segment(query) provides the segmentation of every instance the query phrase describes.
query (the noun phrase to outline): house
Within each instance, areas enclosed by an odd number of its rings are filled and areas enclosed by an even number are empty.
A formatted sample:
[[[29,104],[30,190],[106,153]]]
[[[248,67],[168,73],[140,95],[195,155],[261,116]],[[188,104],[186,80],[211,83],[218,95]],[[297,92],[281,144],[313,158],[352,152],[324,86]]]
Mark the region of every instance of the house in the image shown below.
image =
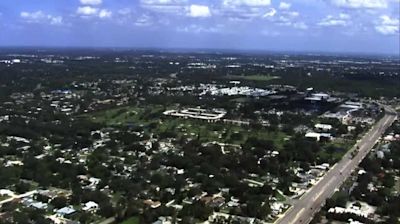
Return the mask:
[[[146,200],[143,202],[143,203],[148,206],[149,206],[154,209],[155,208],[157,208],[161,206],[161,202],[157,201],[154,201],[150,199]]]
[[[7,161],[5,165],[5,167],[19,166],[23,166],[25,164],[21,161],[18,160],[14,161]]]
[[[86,203],[85,203],[82,209],[84,211],[88,211],[93,212],[98,210],[99,206],[96,202],[90,201]]]
[[[320,124],[316,124],[314,127],[319,130],[326,132],[331,130],[332,129],[332,125],[326,124],[322,124],[318,123]]]
[[[42,210],[46,210],[48,208],[48,204],[47,203],[39,202],[35,202],[31,204],[30,207],[31,207]]]
[[[336,98],[332,97],[328,94],[324,93],[315,93],[311,94],[311,96],[306,97],[305,100],[308,101],[316,102],[323,101],[331,102],[336,100]]]
[[[6,189],[0,189],[0,196],[5,196],[12,197],[14,194],[14,192],[10,190]]]
[[[160,218],[156,221],[152,223],[155,224],[172,224],[171,220],[170,222],[171,218],[169,217],[158,217]]]
[[[331,140],[332,138],[331,134],[327,133],[320,133],[310,132],[306,134],[305,137],[308,138],[316,139],[317,141],[321,141],[321,139],[326,139]]]
[[[228,207],[236,207],[240,206],[239,199],[237,199],[233,197],[231,197],[229,202],[227,204]]]
[[[276,215],[280,214],[284,210],[285,206],[283,203],[279,202],[274,202],[273,204],[272,202],[271,209],[273,214]]]
[[[360,205],[361,203],[361,206],[357,206],[355,202],[351,203],[346,204],[346,208],[339,207],[331,208],[327,211],[330,213],[343,214],[352,214],[366,218],[368,217],[372,217],[370,216],[375,213],[375,208],[372,206],[368,205],[368,204],[363,202],[359,202]]]
[[[44,190],[40,190],[39,189],[38,194],[46,197],[50,200],[51,200],[58,196],[58,193],[56,191]]]
[[[225,198],[223,197],[215,197],[209,204],[210,207],[217,208],[222,206],[225,202]]]
[[[56,211],[57,214],[63,217],[66,216],[70,215],[76,212],[76,210],[71,206],[67,207],[65,207],[60,209]]]

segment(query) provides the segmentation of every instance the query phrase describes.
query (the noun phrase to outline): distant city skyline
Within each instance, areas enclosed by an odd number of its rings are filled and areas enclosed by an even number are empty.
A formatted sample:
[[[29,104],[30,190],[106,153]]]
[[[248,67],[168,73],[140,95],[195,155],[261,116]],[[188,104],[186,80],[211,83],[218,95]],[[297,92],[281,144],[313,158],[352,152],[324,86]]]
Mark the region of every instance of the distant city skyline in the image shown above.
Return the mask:
[[[399,30],[400,0],[227,0],[56,0],[1,0],[0,5],[0,46],[87,47],[163,48],[170,49],[218,49],[302,52],[327,52],[389,54],[400,55],[400,37]]]

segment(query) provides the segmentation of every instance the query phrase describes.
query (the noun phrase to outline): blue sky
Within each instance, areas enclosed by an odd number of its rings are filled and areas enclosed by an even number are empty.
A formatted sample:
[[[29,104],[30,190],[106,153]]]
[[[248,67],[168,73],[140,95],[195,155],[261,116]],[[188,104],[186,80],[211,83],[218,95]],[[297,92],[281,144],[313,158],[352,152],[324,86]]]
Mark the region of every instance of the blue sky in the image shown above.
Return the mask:
[[[126,47],[195,48],[248,49],[252,50],[346,52],[400,54],[399,31],[400,0],[0,0],[0,46],[80,46],[103,47]]]

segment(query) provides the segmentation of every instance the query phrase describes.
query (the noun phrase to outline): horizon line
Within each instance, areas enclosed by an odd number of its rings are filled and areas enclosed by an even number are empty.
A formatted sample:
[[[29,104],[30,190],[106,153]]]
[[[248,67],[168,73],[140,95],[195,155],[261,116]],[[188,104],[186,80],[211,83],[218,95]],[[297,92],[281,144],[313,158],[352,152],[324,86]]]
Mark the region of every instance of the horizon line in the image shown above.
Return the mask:
[[[31,50],[100,50],[112,50],[135,51],[156,51],[160,52],[165,51],[168,53],[210,53],[214,54],[223,53],[235,53],[266,54],[264,55],[273,54],[281,54],[306,55],[310,56],[314,54],[319,54],[317,56],[386,56],[391,57],[400,58],[400,51],[397,53],[367,52],[347,51],[335,51],[323,50],[319,51],[315,50],[289,50],[269,49],[239,48],[202,48],[180,47],[162,47],[150,46],[146,47],[128,46],[72,46],[74,45],[66,46],[58,46],[22,45],[8,46],[4,45],[0,45],[0,50],[8,49]]]

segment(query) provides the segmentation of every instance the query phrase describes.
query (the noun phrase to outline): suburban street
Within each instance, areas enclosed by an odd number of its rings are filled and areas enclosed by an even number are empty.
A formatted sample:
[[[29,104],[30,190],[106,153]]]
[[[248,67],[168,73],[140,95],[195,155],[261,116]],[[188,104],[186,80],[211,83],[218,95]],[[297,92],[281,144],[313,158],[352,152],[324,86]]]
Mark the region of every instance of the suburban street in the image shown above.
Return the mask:
[[[358,165],[374,146],[377,141],[389,126],[393,123],[396,118],[396,112],[392,109],[385,106],[386,113],[384,117],[369,130],[343,158],[343,159],[336,164],[324,175],[320,181],[305,193],[299,200],[294,202],[292,206],[281,218],[276,221],[276,223],[283,224],[308,223],[312,220],[314,215],[322,208],[326,200],[334,194],[351,174]],[[358,149],[359,151],[353,158],[352,152]]]
[[[16,199],[20,199],[26,197],[36,194],[39,191],[35,190],[32,190],[34,191],[30,191],[23,194],[18,195],[14,195],[11,197],[2,201],[0,201],[0,206],[7,203],[12,201]]]

